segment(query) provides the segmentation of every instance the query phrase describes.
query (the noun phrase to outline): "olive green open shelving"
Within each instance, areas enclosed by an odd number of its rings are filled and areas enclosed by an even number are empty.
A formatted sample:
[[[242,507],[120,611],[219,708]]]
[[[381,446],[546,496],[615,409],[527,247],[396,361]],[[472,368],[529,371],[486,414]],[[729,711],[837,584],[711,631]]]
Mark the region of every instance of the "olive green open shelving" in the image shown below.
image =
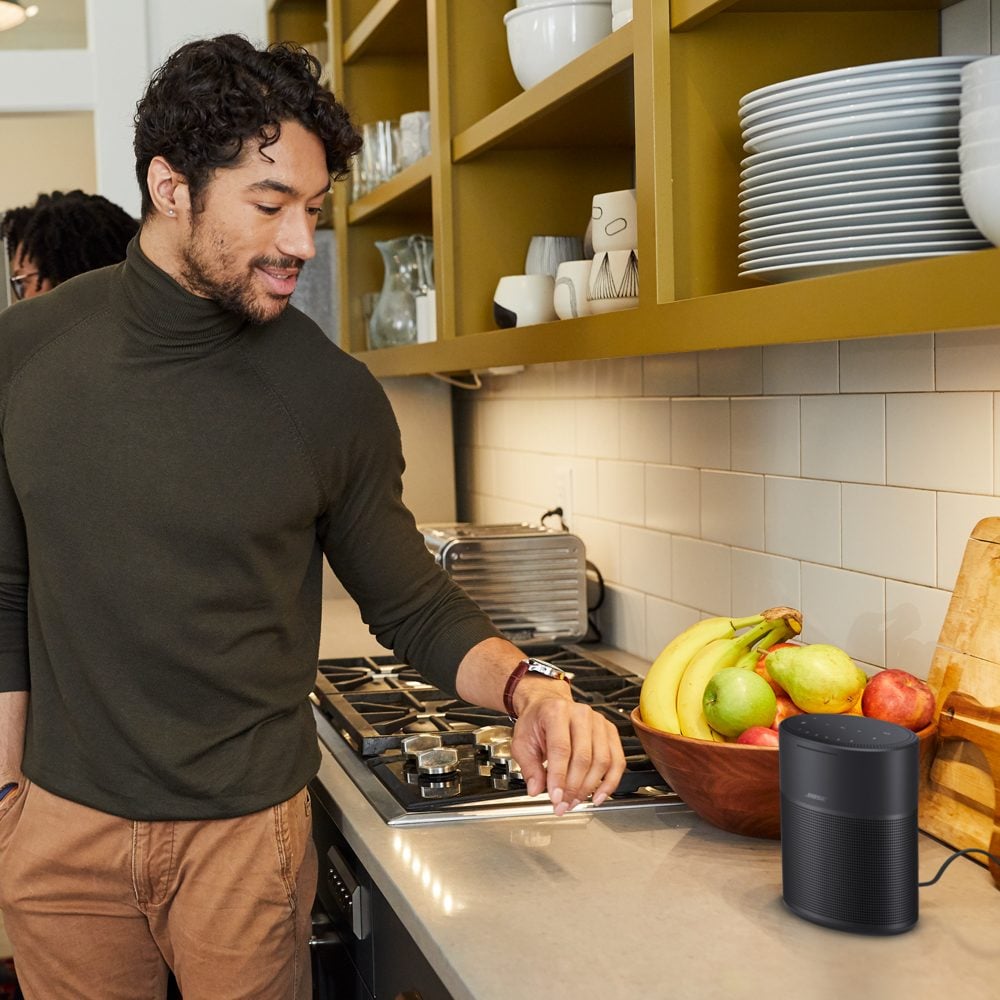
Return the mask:
[[[334,215],[338,247],[341,343],[380,376],[483,370],[498,366],[974,328],[1000,324],[1000,249],[927,259],[772,285],[752,283],[737,273],[737,195],[742,152],[736,111],[740,95],[769,83],[838,67],[939,54],[939,0],[738,0],[734,2],[635,0],[633,21],[526,92],[517,84],[510,67],[502,18],[514,0],[270,0],[270,36],[305,41],[328,33],[334,89],[359,123],[421,109],[432,112],[431,154],[352,204],[344,184],[336,185]],[[492,292],[500,275],[521,272],[531,234],[584,232],[593,192],[636,186],[639,209],[640,300],[633,310],[509,330],[493,329]],[[439,339],[434,343],[367,351],[360,300],[382,286],[382,263],[373,241],[414,232],[434,233]]]

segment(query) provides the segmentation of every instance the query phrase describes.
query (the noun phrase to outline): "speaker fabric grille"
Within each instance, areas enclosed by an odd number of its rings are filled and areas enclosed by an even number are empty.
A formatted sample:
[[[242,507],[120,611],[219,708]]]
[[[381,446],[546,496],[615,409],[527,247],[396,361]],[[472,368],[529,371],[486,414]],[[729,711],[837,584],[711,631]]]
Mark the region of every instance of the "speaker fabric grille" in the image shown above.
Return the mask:
[[[783,797],[781,822],[783,895],[787,905],[804,917],[831,926],[877,934],[897,933],[911,927],[918,918],[918,857],[916,813],[902,818],[880,819],[848,817],[805,807]]]

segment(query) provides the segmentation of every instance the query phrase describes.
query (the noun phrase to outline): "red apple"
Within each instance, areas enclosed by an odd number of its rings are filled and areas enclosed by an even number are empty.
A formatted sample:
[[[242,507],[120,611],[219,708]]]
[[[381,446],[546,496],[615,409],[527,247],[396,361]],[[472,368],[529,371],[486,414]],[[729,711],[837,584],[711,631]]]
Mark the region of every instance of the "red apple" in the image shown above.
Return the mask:
[[[742,732],[737,739],[735,743],[749,745],[778,747],[778,733],[773,729],[762,726],[752,726]]]
[[[769,684],[777,696],[786,695],[784,690],[770,675],[765,665],[765,661],[767,654],[774,650],[784,647],[798,645],[797,643],[781,642],[773,645],[762,651],[754,668],[755,672],[762,676]]]
[[[862,694],[861,704],[863,716],[893,723],[917,732],[929,725],[934,716],[935,702],[934,692],[927,683],[906,671],[898,669],[884,669],[869,679]]]
[[[801,708],[800,710],[786,693],[776,695],[777,707],[775,718],[771,728],[776,731],[779,729],[780,724],[784,719],[794,715],[803,714]]]

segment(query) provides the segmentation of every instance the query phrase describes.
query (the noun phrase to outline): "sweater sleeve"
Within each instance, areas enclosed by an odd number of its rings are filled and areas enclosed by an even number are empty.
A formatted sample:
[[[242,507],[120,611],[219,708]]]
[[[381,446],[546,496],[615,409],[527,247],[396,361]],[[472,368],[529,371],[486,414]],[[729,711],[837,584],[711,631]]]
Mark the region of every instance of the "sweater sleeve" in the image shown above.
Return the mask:
[[[500,635],[490,619],[436,563],[402,498],[403,461],[399,430],[387,397],[373,378],[361,392],[349,462],[341,465],[340,488],[318,528],[324,551],[334,572],[359,606],[364,621],[378,640],[444,690],[454,692],[457,668],[464,655],[481,640]]]

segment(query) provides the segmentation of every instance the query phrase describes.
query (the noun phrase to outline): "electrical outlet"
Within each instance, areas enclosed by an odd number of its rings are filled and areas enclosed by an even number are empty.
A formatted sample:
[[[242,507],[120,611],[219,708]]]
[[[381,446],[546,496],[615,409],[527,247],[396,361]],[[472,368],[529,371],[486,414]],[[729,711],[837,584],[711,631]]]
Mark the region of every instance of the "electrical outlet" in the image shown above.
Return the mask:
[[[554,479],[554,506],[560,507],[563,512],[562,518],[564,526],[572,530],[573,520],[573,471],[571,466],[560,466],[555,470]]]

